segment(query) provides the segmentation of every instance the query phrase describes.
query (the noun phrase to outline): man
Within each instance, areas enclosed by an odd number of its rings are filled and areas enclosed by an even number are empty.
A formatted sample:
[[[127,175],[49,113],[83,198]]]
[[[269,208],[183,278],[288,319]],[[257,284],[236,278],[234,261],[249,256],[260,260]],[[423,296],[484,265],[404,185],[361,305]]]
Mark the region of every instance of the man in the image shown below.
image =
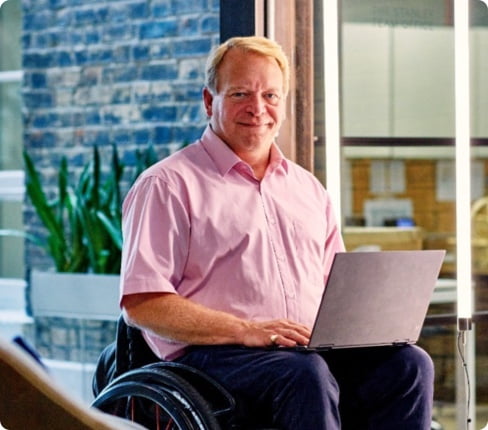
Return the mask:
[[[176,360],[198,367],[215,378],[245,405],[250,414],[280,429],[331,430],[342,428],[381,429],[430,429],[434,368],[427,354],[415,346],[345,350],[320,354],[278,349],[307,343],[334,254],[344,249],[327,193],[313,175],[283,157],[274,141],[285,115],[285,100],[288,90],[289,71],[287,59],[276,43],[261,37],[232,38],[215,49],[208,59],[203,100],[210,123],[200,140],[151,167],[139,178],[124,202],[123,219],[124,242],[121,291],[121,302],[127,322],[142,329],[147,343],[159,358],[166,360]]]

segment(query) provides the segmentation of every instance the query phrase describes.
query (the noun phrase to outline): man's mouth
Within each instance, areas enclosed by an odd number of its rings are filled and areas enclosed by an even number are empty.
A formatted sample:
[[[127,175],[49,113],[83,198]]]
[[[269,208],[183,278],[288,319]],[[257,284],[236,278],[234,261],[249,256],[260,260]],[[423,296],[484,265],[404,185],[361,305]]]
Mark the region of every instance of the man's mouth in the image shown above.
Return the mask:
[[[244,126],[251,127],[257,127],[255,128],[263,127],[267,127],[271,124],[267,123],[238,123]]]

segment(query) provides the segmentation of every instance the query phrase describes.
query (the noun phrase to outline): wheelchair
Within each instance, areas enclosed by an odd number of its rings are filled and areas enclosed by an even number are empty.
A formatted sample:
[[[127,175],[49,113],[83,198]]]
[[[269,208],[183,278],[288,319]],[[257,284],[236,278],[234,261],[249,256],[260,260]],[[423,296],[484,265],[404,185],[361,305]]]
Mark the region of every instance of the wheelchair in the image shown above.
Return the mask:
[[[117,326],[116,340],[104,349],[97,364],[92,386],[95,398],[91,406],[107,413],[133,421],[149,429],[166,430],[279,430],[266,425],[262,417],[255,417],[245,413],[236,399],[216,381],[197,369],[180,363],[162,361],[155,356],[148,346],[139,330],[127,325],[120,315]],[[433,420],[431,430],[443,429]]]
[[[107,413],[133,421],[149,429],[174,430],[277,430],[256,423],[259,417],[248,416],[243,420],[244,412],[238,413],[239,409],[233,396],[216,381],[197,369],[180,363],[162,361],[154,355],[143,338],[139,330],[126,324],[121,315],[117,324],[116,340],[105,348],[99,359],[93,381],[92,387],[95,398],[91,406]],[[239,422],[236,422],[236,415],[240,415]]]

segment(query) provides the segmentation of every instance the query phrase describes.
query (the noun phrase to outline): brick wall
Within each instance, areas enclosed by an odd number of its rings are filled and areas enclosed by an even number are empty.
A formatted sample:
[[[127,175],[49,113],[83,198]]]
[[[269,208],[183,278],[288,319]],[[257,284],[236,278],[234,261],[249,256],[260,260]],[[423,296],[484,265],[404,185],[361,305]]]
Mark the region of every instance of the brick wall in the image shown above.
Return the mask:
[[[103,159],[108,162],[112,144],[116,144],[122,160],[128,167],[135,164],[135,150],[153,144],[161,158],[184,143],[191,142],[200,135],[206,123],[201,101],[201,94],[206,56],[219,39],[219,0],[22,0],[23,20],[22,36],[24,80],[22,91],[24,112],[24,145],[41,172],[43,183],[54,189],[59,161],[63,155],[68,157],[71,175],[76,176],[91,157],[93,144],[99,146]],[[73,322],[48,321],[37,321],[36,327],[38,346],[45,355],[65,359],[78,359],[79,336],[73,334]],[[37,249],[29,244],[26,248],[26,263],[29,268],[51,268],[53,263]],[[26,201],[25,224],[30,231],[42,231],[30,204]],[[93,348],[97,350],[106,343],[106,337],[93,335]]]
[[[416,225],[422,226],[428,233],[453,233],[455,229],[455,205],[453,201],[445,202],[436,199],[436,160],[410,160],[406,159],[405,164],[405,179],[406,189],[404,193],[398,193],[390,197],[399,198],[408,198],[412,200],[413,208],[413,215]],[[370,173],[372,160],[366,159],[351,160],[352,202],[352,213],[363,217],[365,200],[379,197],[370,191]]]

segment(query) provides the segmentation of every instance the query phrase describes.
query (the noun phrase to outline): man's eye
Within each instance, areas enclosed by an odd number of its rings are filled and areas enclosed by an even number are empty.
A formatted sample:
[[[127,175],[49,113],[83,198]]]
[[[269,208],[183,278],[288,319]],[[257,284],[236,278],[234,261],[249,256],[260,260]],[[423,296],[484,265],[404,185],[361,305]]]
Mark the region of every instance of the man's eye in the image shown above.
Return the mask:
[[[279,99],[280,98],[278,94],[274,93],[267,93],[266,95],[265,93],[265,98],[269,100],[271,102],[277,102]]]
[[[234,98],[238,99],[240,98],[244,98],[246,95],[246,93],[242,92],[235,92],[231,94],[231,97]]]

